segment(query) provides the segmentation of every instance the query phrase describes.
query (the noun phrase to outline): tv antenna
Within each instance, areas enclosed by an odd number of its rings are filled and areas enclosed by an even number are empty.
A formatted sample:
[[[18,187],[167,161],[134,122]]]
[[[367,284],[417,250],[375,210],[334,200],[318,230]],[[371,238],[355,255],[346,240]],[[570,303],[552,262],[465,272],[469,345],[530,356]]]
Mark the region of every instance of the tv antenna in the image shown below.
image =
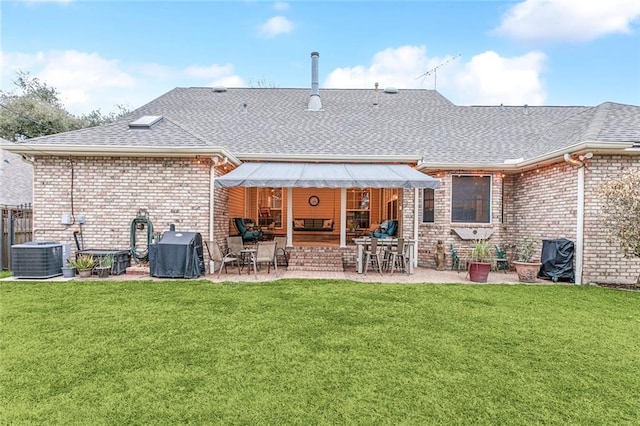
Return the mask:
[[[422,84],[426,78],[432,74],[433,74],[434,78],[434,90],[438,89],[437,88],[437,70],[445,65],[461,56],[461,54],[460,53],[455,56],[450,58],[444,62],[431,69],[417,77],[415,78],[417,79],[422,78]]]

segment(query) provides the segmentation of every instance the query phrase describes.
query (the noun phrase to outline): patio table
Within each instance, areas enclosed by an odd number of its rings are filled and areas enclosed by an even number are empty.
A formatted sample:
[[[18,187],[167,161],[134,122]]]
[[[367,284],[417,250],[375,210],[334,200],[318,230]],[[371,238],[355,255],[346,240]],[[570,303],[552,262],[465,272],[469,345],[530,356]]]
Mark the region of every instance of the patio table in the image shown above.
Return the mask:
[[[355,238],[354,242],[356,245],[356,271],[361,274],[364,272],[364,256],[365,248],[371,244],[371,237],[363,237],[361,238]],[[404,243],[409,246],[409,274],[413,274],[414,270],[414,259],[415,245],[416,241],[412,239],[405,239]],[[398,242],[398,238],[385,238],[383,239],[378,239],[378,246],[386,246],[397,247]]]

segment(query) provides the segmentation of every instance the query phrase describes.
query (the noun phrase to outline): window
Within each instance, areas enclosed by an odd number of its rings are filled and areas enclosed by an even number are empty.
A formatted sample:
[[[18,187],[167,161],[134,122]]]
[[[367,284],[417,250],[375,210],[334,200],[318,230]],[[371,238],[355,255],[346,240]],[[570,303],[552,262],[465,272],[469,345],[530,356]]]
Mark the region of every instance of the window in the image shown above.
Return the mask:
[[[371,191],[367,188],[363,189],[359,188],[351,188],[347,190],[347,204],[346,208],[347,229],[367,229],[370,225],[370,199]]]
[[[491,187],[491,176],[459,176],[452,176],[452,197],[451,222],[456,223],[490,223]]]
[[[423,191],[423,220],[422,218],[423,223],[434,223],[434,212],[435,200],[434,193],[435,195],[434,189],[429,188],[425,188]]]
[[[273,228],[282,228],[282,188],[258,188],[257,198],[258,200],[258,225],[261,226]]]

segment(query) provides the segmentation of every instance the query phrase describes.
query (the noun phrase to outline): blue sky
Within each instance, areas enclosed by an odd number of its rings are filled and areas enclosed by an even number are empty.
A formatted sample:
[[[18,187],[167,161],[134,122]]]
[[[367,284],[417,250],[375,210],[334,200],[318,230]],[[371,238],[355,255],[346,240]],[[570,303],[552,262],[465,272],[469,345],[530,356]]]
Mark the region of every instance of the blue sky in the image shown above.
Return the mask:
[[[1,90],[12,90],[16,70],[27,71],[59,90],[67,109],[78,114],[98,109],[109,113],[120,103],[134,109],[177,86],[280,87],[310,88],[312,51],[319,51],[320,88],[373,88],[376,81],[383,87],[435,89],[458,105],[595,105],[607,101],[640,105],[640,0],[408,1],[182,1],[4,0],[1,5]]]

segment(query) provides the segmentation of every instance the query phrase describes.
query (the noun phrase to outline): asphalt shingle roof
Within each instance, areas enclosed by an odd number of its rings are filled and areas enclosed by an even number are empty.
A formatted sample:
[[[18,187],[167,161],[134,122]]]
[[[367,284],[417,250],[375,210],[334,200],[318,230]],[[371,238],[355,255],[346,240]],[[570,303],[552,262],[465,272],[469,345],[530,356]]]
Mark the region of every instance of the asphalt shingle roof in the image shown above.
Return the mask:
[[[430,90],[400,90],[394,94],[366,89],[320,89],[323,111],[307,111],[310,89],[239,88],[218,92],[208,88],[176,88],[109,125],[32,139],[29,143],[52,144],[154,147],[224,147],[238,158],[257,154],[282,155],[323,155],[329,157],[343,155],[378,155],[388,157],[412,155],[423,157],[427,163],[479,163],[496,164],[508,159],[531,158],[585,141],[640,141],[640,107],[607,102],[596,107],[546,106],[537,107],[509,106],[456,106],[437,92]],[[161,115],[165,118],[149,130],[129,130],[128,123],[144,115]]]

